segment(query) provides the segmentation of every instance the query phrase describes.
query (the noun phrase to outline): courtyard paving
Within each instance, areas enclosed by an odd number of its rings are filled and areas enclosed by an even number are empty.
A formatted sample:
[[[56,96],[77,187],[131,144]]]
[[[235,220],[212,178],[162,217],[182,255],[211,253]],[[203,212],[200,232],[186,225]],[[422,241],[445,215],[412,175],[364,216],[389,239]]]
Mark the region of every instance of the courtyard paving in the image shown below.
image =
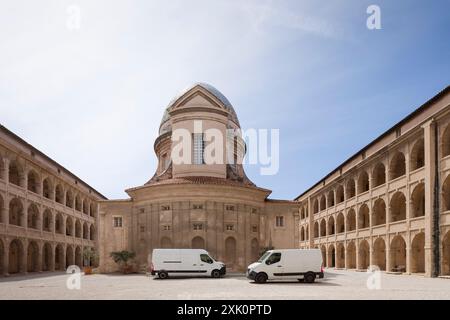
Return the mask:
[[[363,272],[327,269],[324,278],[312,284],[293,282],[271,282],[261,285],[253,283],[240,274],[230,274],[221,279],[199,278],[173,278],[165,280],[161,280],[141,274],[125,275],[117,274],[80,276],[81,289],[67,289],[67,281],[70,275],[63,273],[48,273],[0,278],[0,299],[171,299],[235,299],[239,300],[258,299],[396,299],[450,299],[450,280],[439,278],[426,278],[420,275],[397,275],[382,273],[371,277],[369,281],[370,290],[367,285],[370,274]],[[75,280],[71,285],[77,285]]]

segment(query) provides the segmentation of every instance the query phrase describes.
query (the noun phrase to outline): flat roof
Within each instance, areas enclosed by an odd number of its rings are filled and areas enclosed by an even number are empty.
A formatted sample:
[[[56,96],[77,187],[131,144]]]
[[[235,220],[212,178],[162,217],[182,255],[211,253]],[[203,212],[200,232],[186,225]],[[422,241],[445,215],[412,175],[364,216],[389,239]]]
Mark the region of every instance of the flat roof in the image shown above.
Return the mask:
[[[422,112],[427,108],[433,103],[440,99],[447,94],[450,93],[450,86],[447,86],[442,90],[434,96],[412,112],[404,118],[371,142],[367,145],[358,151],[332,171],[316,183],[294,199],[297,200],[319,185],[321,184],[333,174],[352,161],[359,155],[381,140],[386,136],[394,132],[401,126],[409,120],[413,118]]]
[[[86,187],[94,192],[99,196],[105,200],[107,200],[107,198],[102,194],[81,179],[63,166],[42,152],[30,144],[13,132],[11,131],[1,124],[0,125],[0,130],[10,136],[15,140],[21,144],[26,146],[26,147],[30,148],[30,150],[36,154],[37,154],[49,162],[59,168],[67,174],[84,185]]]

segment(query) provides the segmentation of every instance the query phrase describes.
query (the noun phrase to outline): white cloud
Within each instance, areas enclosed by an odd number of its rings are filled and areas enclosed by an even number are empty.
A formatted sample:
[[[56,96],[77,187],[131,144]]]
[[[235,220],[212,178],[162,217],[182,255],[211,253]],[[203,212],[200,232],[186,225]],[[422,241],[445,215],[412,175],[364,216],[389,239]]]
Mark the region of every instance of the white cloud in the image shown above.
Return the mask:
[[[230,99],[253,92],[255,87],[263,87],[266,80],[264,73],[265,58],[279,47],[290,32],[299,32],[321,37],[334,37],[336,28],[322,19],[298,10],[290,10],[286,2],[232,1],[174,1],[17,1],[3,2],[0,14],[0,109],[2,123],[110,197],[123,197],[123,189],[144,183],[153,173],[155,166],[153,144],[164,108],[175,93],[192,82],[205,81],[225,90]],[[77,4],[81,10],[81,28],[73,32],[66,27],[68,5]],[[287,29],[282,38],[279,28]]]

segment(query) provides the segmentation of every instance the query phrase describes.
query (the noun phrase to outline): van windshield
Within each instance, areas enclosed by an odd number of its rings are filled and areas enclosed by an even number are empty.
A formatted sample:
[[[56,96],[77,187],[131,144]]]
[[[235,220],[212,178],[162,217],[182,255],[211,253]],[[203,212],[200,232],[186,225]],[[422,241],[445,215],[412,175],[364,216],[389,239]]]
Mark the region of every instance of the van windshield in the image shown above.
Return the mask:
[[[258,262],[262,262],[272,253],[268,251],[267,252],[263,254],[263,255],[258,261]]]

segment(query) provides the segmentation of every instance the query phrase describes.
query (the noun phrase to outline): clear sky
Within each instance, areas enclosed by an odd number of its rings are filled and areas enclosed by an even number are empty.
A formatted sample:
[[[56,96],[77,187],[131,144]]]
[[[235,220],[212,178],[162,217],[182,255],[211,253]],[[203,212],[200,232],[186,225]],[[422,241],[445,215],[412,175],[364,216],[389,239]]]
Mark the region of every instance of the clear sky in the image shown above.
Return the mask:
[[[247,165],[247,174],[257,185],[274,190],[271,197],[292,199],[312,185],[349,157],[437,93],[450,83],[450,1],[330,1],[238,1],[222,0],[196,1],[192,0],[136,1],[60,1],[11,1],[0,0],[0,122],[11,130],[70,170],[109,198],[125,198],[124,189],[141,185],[153,175],[156,165],[153,145],[164,109],[170,100],[183,88],[194,82],[208,82],[223,92],[234,106],[243,128],[280,128],[280,172],[273,176],[260,176],[258,167]],[[369,30],[366,26],[367,6],[377,4],[381,10],[381,30]]]

